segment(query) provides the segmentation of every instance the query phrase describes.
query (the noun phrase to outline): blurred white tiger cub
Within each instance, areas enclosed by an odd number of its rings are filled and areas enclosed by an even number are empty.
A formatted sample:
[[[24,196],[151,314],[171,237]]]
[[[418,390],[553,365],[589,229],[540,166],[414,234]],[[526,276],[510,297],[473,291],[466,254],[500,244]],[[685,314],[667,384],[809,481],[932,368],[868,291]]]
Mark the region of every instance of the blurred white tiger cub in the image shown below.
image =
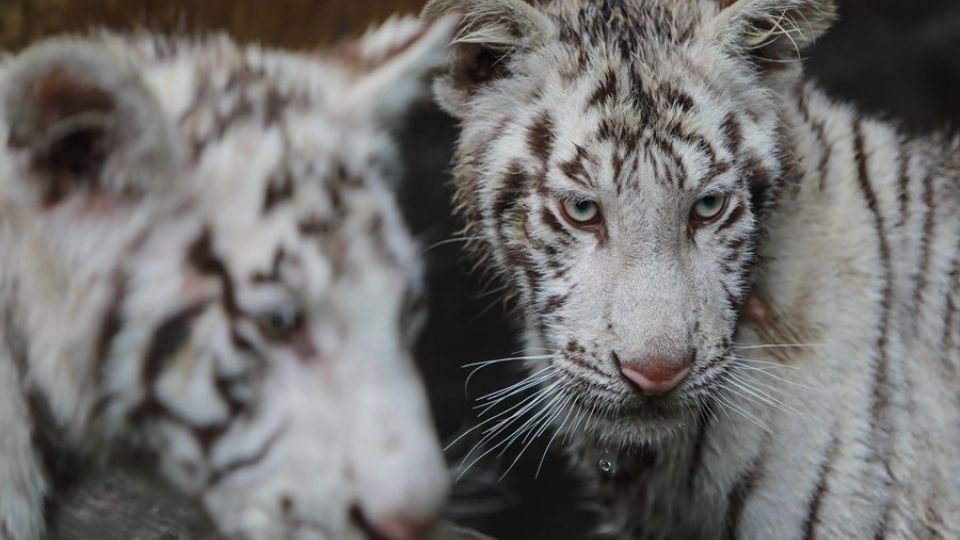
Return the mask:
[[[400,159],[386,131],[423,92],[426,75],[442,61],[455,24],[448,20],[425,26],[411,18],[393,20],[359,40],[312,56],[235,45],[225,38],[197,40],[110,36],[50,40],[0,62],[0,497],[0,540],[34,540],[44,536],[44,506],[56,493],[59,463],[66,454],[90,461],[104,455],[141,458],[164,479],[202,503],[220,531],[229,539],[419,539],[438,515],[447,491],[446,473],[410,350],[425,308],[418,255],[391,195]]]

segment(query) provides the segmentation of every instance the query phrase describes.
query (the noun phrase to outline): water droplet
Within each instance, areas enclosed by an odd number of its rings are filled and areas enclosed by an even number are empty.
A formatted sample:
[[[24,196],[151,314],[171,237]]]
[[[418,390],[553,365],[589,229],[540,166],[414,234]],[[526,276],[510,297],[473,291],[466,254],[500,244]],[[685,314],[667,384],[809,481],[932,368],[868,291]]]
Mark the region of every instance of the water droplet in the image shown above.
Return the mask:
[[[608,450],[604,450],[600,457],[598,461],[598,468],[605,474],[611,474],[615,473],[616,466],[613,458]]]

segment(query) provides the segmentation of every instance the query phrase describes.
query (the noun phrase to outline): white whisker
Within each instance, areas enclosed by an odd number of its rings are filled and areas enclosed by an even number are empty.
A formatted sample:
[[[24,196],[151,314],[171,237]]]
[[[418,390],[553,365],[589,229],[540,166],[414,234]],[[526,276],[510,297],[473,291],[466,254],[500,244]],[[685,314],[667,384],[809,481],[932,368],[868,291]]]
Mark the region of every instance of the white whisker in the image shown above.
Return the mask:
[[[775,349],[804,348],[816,348],[825,346],[825,344],[770,344],[752,345],[740,346],[735,344],[732,348],[734,350],[752,350]]]
[[[451,238],[437,242],[429,246],[422,250],[421,255],[425,254],[429,252],[434,249],[447,245],[461,243],[465,243],[476,240],[482,240],[482,237],[454,237],[456,238]]]
[[[474,368],[468,375],[465,380],[464,387],[464,391],[465,397],[469,398],[469,385],[475,375],[482,370],[490,366],[508,363],[552,360],[556,355],[542,355],[540,356],[531,356],[499,359],[473,363],[462,366],[462,368]]]
[[[535,474],[535,478],[539,478],[545,460],[553,443],[559,434],[563,431],[566,424],[573,409],[568,408],[567,414],[560,426],[555,431],[548,443],[544,451]]]

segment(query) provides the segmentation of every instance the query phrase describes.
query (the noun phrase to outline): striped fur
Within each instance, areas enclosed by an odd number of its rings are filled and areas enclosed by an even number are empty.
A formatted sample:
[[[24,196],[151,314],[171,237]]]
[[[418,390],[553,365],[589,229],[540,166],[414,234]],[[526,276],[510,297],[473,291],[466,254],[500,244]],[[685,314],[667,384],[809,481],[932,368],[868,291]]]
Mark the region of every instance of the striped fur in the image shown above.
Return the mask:
[[[237,46],[224,37],[197,40],[112,36],[46,41],[0,64],[0,372],[0,540],[42,539],[45,505],[54,502],[65,478],[58,464],[77,462],[77,467],[132,465],[166,481],[201,503],[225,537],[252,540],[370,538],[372,528],[398,538],[412,538],[436,517],[446,492],[446,474],[411,351],[425,308],[419,256],[392,197],[400,159],[387,131],[424,91],[425,76],[440,64],[455,23],[422,24],[411,18],[394,20],[361,39],[334,50],[298,54]]]
[[[508,285],[525,322],[524,335],[531,357],[530,393],[492,403],[514,408],[491,418],[484,443],[498,448],[542,434],[549,423],[561,434],[573,464],[593,490],[606,535],[616,538],[960,538],[960,455],[954,450],[960,442],[960,320],[960,142],[939,136],[914,138],[831,100],[804,78],[796,55],[830,25],[834,6],[830,0],[557,0],[538,4],[535,18],[519,0],[430,2],[425,17],[456,11],[464,20],[454,63],[435,83],[439,102],[463,123],[455,171],[458,207],[476,256]],[[620,374],[619,363],[692,354],[692,372],[677,389],[662,397],[644,397]],[[603,220],[587,228],[564,217],[564,201],[597,201]],[[705,225],[690,217],[700,196],[726,193],[728,204],[717,219]],[[483,42],[485,23],[514,41]]]

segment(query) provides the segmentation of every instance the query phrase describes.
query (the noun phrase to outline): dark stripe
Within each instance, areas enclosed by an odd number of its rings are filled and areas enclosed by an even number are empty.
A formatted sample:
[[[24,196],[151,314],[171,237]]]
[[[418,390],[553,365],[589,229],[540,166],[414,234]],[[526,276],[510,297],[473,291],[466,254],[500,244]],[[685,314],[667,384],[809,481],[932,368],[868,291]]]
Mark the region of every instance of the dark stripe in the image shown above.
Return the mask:
[[[603,105],[607,104],[614,100],[617,94],[617,75],[613,68],[609,68],[606,75],[588,100],[588,107],[594,108]]]
[[[618,149],[614,154],[612,159],[613,173],[613,179],[617,194],[621,194],[623,190],[624,182],[623,176],[624,158],[621,152]]]
[[[549,297],[544,305],[543,310],[543,314],[551,314],[555,312],[562,307],[563,307],[569,298],[569,295],[555,295],[550,297]]]
[[[210,478],[208,489],[212,489],[225,478],[242,470],[254,467],[263,461],[269,454],[271,450],[283,436],[287,430],[287,426],[283,425],[276,430],[265,442],[257,452],[246,458],[239,459],[223,467],[215,472]]]
[[[727,115],[721,127],[721,134],[723,137],[727,148],[734,157],[738,156],[742,148],[743,140],[740,123],[735,113],[731,112]]]
[[[24,338],[24,334],[17,324],[12,303],[9,303],[4,310],[3,334],[4,345],[17,371],[21,384],[25,384],[28,375],[29,353],[29,349]]]
[[[209,456],[213,448],[220,439],[229,431],[232,426],[231,422],[228,421],[218,425],[201,428],[195,428],[191,426],[192,433],[205,456]]]
[[[94,359],[100,367],[106,364],[112,346],[113,340],[122,328],[121,306],[126,296],[127,283],[122,271],[118,271],[113,278],[113,287],[111,297],[101,322],[96,343]]]
[[[318,216],[310,216],[302,219],[298,223],[298,229],[301,235],[308,236],[320,236],[334,232],[335,227],[333,223],[329,222]]]
[[[571,180],[583,186],[588,188],[590,187],[589,176],[583,162],[577,159],[562,162],[559,166],[561,172]]]
[[[221,281],[223,301],[227,314],[233,317],[239,316],[241,312],[237,303],[233,279],[221,259],[214,253],[212,237],[210,229],[205,229],[194,242],[189,249],[188,256],[189,261],[196,270],[203,274],[215,276]]]
[[[913,312],[916,316],[913,319],[914,331],[919,322],[923,300],[929,281],[928,276],[931,270],[932,257],[931,248],[935,225],[936,202],[934,198],[934,178],[928,174],[923,181],[923,187],[922,202],[924,217],[922,233],[920,239],[920,263],[918,271],[914,277],[914,308]]]
[[[750,157],[745,161],[743,174],[750,193],[751,203],[751,207],[755,215],[761,215],[769,202],[769,191],[772,186],[772,180],[770,172],[766,169],[758,158],[754,157]]]
[[[694,100],[689,94],[677,88],[671,87],[667,87],[662,91],[662,95],[668,107],[674,107],[678,109],[682,112],[687,112],[694,108],[695,104]]]
[[[909,185],[910,181],[909,168],[909,154],[908,156],[902,142],[900,145],[900,153],[899,157],[900,163],[898,175],[898,198],[900,205],[900,214],[898,222],[898,227],[903,227],[909,218],[910,200]]]
[[[812,494],[808,507],[807,517],[804,523],[803,532],[803,536],[804,540],[813,540],[816,535],[816,528],[820,523],[820,515],[823,503],[828,491],[828,479],[833,469],[834,462],[837,456],[839,448],[839,437],[835,435],[823,461],[820,466],[817,484]]]
[[[818,121],[812,124],[812,128],[820,141],[821,147],[821,158],[817,168],[819,188],[821,192],[825,191],[828,174],[829,164],[832,157],[833,149],[832,143],[828,141],[825,132],[825,128],[822,122]]]
[[[141,380],[148,392],[152,392],[154,384],[170,357],[180,351],[190,336],[194,319],[200,315],[208,304],[204,303],[188,307],[173,315],[157,327],[151,339],[145,355],[141,373]]]
[[[718,227],[717,231],[721,232],[738,223],[745,216],[747,207],[743,204],[740,204],[736,209],[732,211],[726,220]]]
[[[556,139],[555,128],[552,118],[548,112],[544,111],[538,116],[536,120],[530,127],[527,134],[527,142],[530,150],[545,166],[548,161],[553,151]]]
[[[514,161],[510,166],[506,174],[502,180],[502,184],[497,190],[497,194],[494,200],[493,209],[493,217],[498,223],[502,224],[506,219],[506,213],[518,203],[522,196],[526,195],[530,185],[530,180],[523,167],[518,161]]]
[[[741,475],[728,494],[727,499],[727,514],[725,520],[725,539],[730,540],[737,539],[743,513],[747,503],[762,478],[763,471],[761,458],[757,458],[751,464],[747,470]]]
[[[694,435],[690,462],[687,477],[687,487],[689,492],[693,493],[696,486],[695,484],[698,473],[702,465],[704,452],[712,411],[709,410],[704,412],[699,420],[696,433]]]
[[[543,207],[541,210],[541,214],[542,220],[547,227],[559,235],[566,236],[572,236],[570,232],[564,227],[549,208]]]
[[[945,323],[944,331],[942,339],[942,351],[951,371],[957,370],[956,357],[951,357],[949,353],[953,351],[960,343],[953,343],[953,335],[957,328],[955,328],[957,312],[957,299],[960,294],[960,249],[954,260],[952,270],[948,277],[948,291],[943,319]]]
[[[892,424],[889,419],[889,401],[888,388],[890,384],[888,349],[890,312],[893,291],[891,253],[886,234],[885,219],[880,211],[879,202],[870,180],[861,119],[857,117],[853,123],[854,139],[854,154],[858,169],[858,181],[869,210],[873,215],[884,282],[880,306],[880,320],[876,345],[876,360],[870,416],[871,432],[870,446],[874,453],[874,458],[882,468],[887,477],[885,481],[893,480],[890,470],[891,436]],[[881,526],[881,532],[884,527],[891,508],[889,499]]]
[[[265,192],[262,213],[267,214],[278,205],[291,200],[294,196],[294,181],[292,175],[288,170],[285,169],[281,172],[276,173],[268,180]]]

